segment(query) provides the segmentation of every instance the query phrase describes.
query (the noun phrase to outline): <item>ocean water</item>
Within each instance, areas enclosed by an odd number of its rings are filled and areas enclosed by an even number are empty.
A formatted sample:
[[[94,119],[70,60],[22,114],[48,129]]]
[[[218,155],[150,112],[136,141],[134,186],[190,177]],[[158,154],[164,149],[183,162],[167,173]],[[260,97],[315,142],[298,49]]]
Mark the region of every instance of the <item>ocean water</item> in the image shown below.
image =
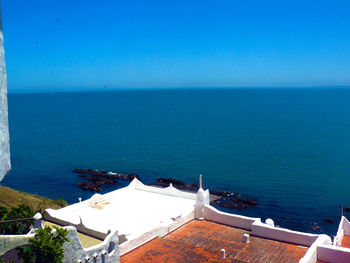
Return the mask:
[[[298,230],[312,232],[311,226],[316,222],[320,227],[319,232],[335,235],[341,213],[341,205],[350,206],[350,88],[314,88],[302,89],[273,88],[267,89],[206,89],[148,90],[58,93],[8,94],[12,170],[0,184],[55,199],[62,197],[70,203],[77,202],[79,197],[89,198],[92,192],[82,190],[75,184],[81,179],[71,172],[74,168],[87,168],[139,174],[144,182],[153,182],[158,176],[175,178],[189,183],[198,182],[199,174],[203,174],[204,185],[210,189],[233,191],[257,200],[258,206],[250,209],[229,211],[240,214],[274,219],[276,224]],[[104,192],[110,191],[126,183],[104,187]],[[334,224],[324,222],[325,218],[333,218]]]

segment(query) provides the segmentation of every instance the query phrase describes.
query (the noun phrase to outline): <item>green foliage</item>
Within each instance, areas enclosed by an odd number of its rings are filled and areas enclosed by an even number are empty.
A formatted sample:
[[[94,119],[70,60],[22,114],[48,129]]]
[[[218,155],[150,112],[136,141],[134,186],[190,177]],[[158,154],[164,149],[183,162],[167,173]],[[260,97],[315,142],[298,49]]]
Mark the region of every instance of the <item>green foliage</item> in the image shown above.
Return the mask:
[[[61,197],[59,197],[56,201],[56,202],[59,206],[63,207],[67,206],[67,202]]]
[[[0,221],[14,220],[15,219],[30,218],[34,216],[34,213],[32,209],[27,205],[20,205],[17,207],[6,208],[4,207],[0,207]],[[28,220],[24,221],[8,223],[1,223],[0,226],[0,234],[24,234],[28,233],[33,223],[33,220]]]
[[[14,263],[14,259],[12,258],[11,258],[6,262],[9,263]],[[4,257],[0,257],[0,263],[4,263],[5,262],[3,258]]]
[[[62,262],[64,250],[63,249],[63,245],[66,241],[71,242],[66,236],[68,233],[67,229],[56,227],[54,225],[54,229],[48,226],[47,226],[42,229],[40,228],[35,231],[36,233],[35,237],[29,241],[29,245],[23,248],[20,248],[18,255],[22,263],[60,263]]]

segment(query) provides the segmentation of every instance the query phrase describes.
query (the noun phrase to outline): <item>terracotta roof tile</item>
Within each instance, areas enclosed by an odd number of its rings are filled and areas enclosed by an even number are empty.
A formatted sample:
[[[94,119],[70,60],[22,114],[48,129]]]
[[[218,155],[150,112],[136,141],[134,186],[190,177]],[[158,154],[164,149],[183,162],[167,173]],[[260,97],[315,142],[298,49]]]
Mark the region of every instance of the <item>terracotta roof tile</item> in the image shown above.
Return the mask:
[[[194,220],[168,235],[163,238],[157,238],[146,244],[126,254],[121,257],[121,263],[150,262],[167,262],[171,263],[184,262],[207,262],[211,263],[220,262],[245,263],[259,263],[276,262],[291,263],[298,262],[301,257],[306,253],[307,248],[291,244],[250,236],[250,243],[243,243],[243,234],[250,233],[247,231],[207,221],[200,221]],[[220,249],[225,249],[227,258],[223,259],[220,256]]]
[[[350,248],[350,236],[348,236],[344,235],[344,236],[341,243],[341,247],[348,248]]]

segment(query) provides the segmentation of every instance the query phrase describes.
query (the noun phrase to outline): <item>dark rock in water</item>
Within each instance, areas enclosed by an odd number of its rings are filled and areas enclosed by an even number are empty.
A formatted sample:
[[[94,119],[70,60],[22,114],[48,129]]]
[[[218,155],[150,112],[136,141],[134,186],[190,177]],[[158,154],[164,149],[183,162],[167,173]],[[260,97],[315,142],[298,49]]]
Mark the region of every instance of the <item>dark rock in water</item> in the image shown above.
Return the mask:
[[[135,174],[118,174],[120,175],[116,175],[119,177],[115,179],[132,180],[135,178],[139,179],[139,176]]]
[[[324,221],[328,223],[334,223],[334,220],[330,218],[324,218]]]
[[[167,187],[171,184],[176,188],[180,190],[190,191],[193,192],[197,192],[199,188],[199,185],[197,184],[188,184],[181,181],[169,178],[157,178],[157,182],[150,184],[153,185],[163,187]]]
[[[95,183],[106,184],[113,184],[117,183],[117,181],[112,179],[107,179],[102,177],[96,176],[93,176],[85,178]]]
[[[99,172],[89,169],[76,169],[72,171],[75,173],[85,174],[94,175],[99,175]]]
[[[78,173],[80,174],[79,176],[83,177],[86,175],[90,175],[92,176],[105,178],[110,179],[119,179],[128,180],[132,180],[135,178],[139,178],[139,176],[135,174],[108,174],[108,172],[106,171],[96,171],[89,169],[77,169],[73,170],[74,173]],[[86,176],[85,178],[87,178]]]
[[[247,205],[252,206],[256,205],[257,203],[255,200],[246,198],[238,198],[236,199],[239,203],[240,202]]]
[[[215,205],[219,205],[221,207],[233,209],[246,209],[248,208],[256,205],[256,201],[251,199],[243,198],[237,198],[233,197],[231,198],[221,198],[211,202],[211,204]]]
[[[100,191],[102,190],[101,186],[105,184],[116,184],[118,179],[125,180],[131,180],[135,178],[138,178],[138,175],[134,174],[112,174],[114,173],[108,174],[108,172],[106,171],[96,171],[89,169],[77,169],[73,170],[74,173],[78,173],[78,176],[86,179],[90,181],[91,182],[79,182],[77,185],[83,189],[86,190],[96,191]]]
[[[169,178],[157,178],[157,182],[163,184],[165,184],[169,186],[170,184],[170,183],[174,185],[181,186],[185,186],[185,183],[181,181]]]
[[[350,212],[350,206],[346,206],[348,207],[344,207],[344,211],[349,212]]]
[[[320,229],[320,227],[317,223],[313,223],[311,227],[312,230],[315,231]]]
[[[240,194],[238,193],[233,193],[228,191],[208,190],[211,192],[209,193],[217,196],[237,196]]]
[[[93,183],[89,182],[79,182],[76,184],[80,187],[85,190],[98,191],[102,191],[103,189]]]

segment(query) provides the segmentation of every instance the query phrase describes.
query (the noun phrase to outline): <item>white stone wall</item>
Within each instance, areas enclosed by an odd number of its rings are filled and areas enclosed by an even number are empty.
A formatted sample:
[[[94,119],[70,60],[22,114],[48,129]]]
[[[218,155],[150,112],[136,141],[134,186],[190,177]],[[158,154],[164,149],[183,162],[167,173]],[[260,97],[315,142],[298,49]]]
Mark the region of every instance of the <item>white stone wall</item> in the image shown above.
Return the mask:
[[[8,116],[7,93],[7,79],[5,62],[4,49],[4,45],[2,25],[1,8],[0,9],[0,182],[5,174],[11,169],[10,158],[9,135],[8,122]]]
[[[115,230],[110,232],[102,243],[88,248],[83,248],[83,247],[78,237],[76,228],[69,226],[65,228],[69,231],[67,238],[71,241],[64,244],[64,254],[63,263],[83,263],[87,262],[100,263],[119,263],[120,261],[118,231]]]

